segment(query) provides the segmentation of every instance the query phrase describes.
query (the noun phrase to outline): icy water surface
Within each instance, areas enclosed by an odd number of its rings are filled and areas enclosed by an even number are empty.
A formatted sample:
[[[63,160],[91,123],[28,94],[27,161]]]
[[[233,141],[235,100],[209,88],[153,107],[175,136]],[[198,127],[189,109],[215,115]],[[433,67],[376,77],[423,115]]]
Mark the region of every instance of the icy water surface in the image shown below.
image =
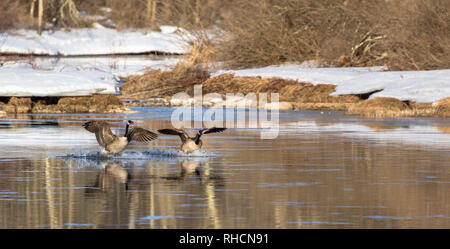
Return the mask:
[[[140,112],[132,114],[13,115],[0,118],[0,228],[450,228],[450,124],[448,119],[416,118],[394,119],[367,119],[343,115],[337,112],[288,111],[280,114],[280,133],[276,140],[261,140],[259,129],[230,129],[223,133],[205,135],[203,150],[190,156],[179,152],[179,137],[163,136],[147,145],[133,144],[121,156],[102,156],[94,135],[81,128],[85,120],[104,119],[116,124],[115,133],[124,133],[121,122],[132,118],[142,127],[153,130],[170,127],[171,108],[134,108]]]

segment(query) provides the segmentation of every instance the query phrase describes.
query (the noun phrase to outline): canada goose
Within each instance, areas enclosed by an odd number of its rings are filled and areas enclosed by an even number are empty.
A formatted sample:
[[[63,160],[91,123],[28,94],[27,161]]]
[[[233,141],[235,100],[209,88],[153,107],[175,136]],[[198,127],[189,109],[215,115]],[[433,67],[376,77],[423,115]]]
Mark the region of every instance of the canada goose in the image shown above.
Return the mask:
[[[176,135],[180,136],[182,143],[181,147],[181,151],[185,152],[186,153],[190,153],[192,152],[200,149],[202,145],[202,140],[201,142],[200,137],[204,134],[220,132],[222,132],[227,129],[225,128],[219,128],[214,127],[210,128],[207,128],[199,130],[195,137],[189,137],[189,136],[184,130],[178,129],[162,129],[158,130],[159,133],[169,135]]]
[[[84,123],[83,127],[87,130],[95,134],[98,142],[100,146],[104,147],[107,152],[115,154],[122,152],[127,146],[131,141],[146,142],[151,141],[157,138],[158,136],[157,134],[142,128],[136,127],[129,132],[129,126],[135,123],[129,119],[126,123],[125,135],[121,137],[114,135],[110,129],[111,125],[105,121],[91,121]]]

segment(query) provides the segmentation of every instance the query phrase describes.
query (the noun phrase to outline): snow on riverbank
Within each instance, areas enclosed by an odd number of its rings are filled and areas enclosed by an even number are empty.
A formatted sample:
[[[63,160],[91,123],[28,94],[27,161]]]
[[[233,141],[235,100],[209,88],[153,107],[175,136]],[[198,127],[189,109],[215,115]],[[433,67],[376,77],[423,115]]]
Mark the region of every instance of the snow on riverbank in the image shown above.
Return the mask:
[[[276,66],[272,66],[261,68],[234,70],[220,70],[211,76],[215,76],[226,73],[233,73],[237,76],[258,76],[266,78],[269,77],[280,77],[280,78],[296,80],[303,82],[307,82],[315,84],[338,84],[344,82],[344,81],[360,75],[372,72],[377,72],[386,68],[382,67],[367,67],[329,68],[306,67],[301,65],[289,64],[288,65]]]
[[[161,32],[149,31],[145,33],[137,31],[118,31],[95,24],[94,28],[76,29],[69,31],[58,30],[54,32],[44,31],[40,37],[34,30],[22,30],[6,33],[0,33],[0,53],[71,56],[85,55],[80,57],[53,57],[21,58],[15,62],[8,62],[0,68],[0,96],[87,96],[95,93],[104,94],[119,94],[119,76],[124,77],[136,74],[142,74],[148,69],[155,69],[168,70],[179,62],[180,58],[172,57],[114,56],[110,54],[131,54],[146,53],[154,51],[168,53],[184,53],[188,50],[187,41],[192,38],[183,30],[170,26],[161,26]],[[108,56],[97,57],[93,55],[110,55]]]
[[[380,97],[390,97],[397,98],[401,100],[411,100],[424,103],[433,102],[450,96],[450,70],[434,70],[432,71],[411,71],[377,72],[360,75],[344,81],[337,85],[336,92],[331,95],[356,94],[365,93],[383,89],[382,91],[371,95],[371,98]]]
[[[87,96],[95,93],[104,94],[119,94],[118,84],[119,82],[118,78],[113,74],[90,69],[81,71],[71,69],[59,70],[41,70],[33,68],[31,65],[19,63],[17,64],[0,66],[0,96]]]
[[[188,40],[192,38],[186,31],[172,26],[160,26],[161,32],[150,31],[144,32],[127,30],[121,31],[114,29],[106,28],[96,23],[93,28],[73,29],[70,31],[59,30],[55,31],[44,31],[40,37],[34,30],[19,30],[8,33],[0,33],[0,53],[23,54],[46,55],[61,55],[65,56],[88,55],[127,54],[136,54],[141,53],[156,52],[180,54],[185,53],[188,49]]]
[[[99,56],[89,57],[85,56],[79,57],[35,57],[30,60],[26,59],[22,60],[24,62],[33,64],[39,68],[49,68],[56,71],[65,70],[76,70],[80,71],[87,70],[97,70],[110,73],[120,77],[126,77],[132,75],[142,75],[148,70],[158,70],[167,71],[174,67],[182,59],[178,56],[154,56],[150,57],[145,55],[139,55],[137,56]]]
[[[337,85],[336,91],[331,95],[340,95],[369,93],[378,90],[383,90],[370,96],[370,98],[379,97],[390,97],[397,98],[401,100],[410,100],[427,103],[434,102],[440,99],[450,96],[450,70],[418,71],[397,71],[381,72],[386,68],[382,67],[342,68],[316,68],[306,67],[299,65],[283,65],[281,66],[272,66],[263,68],[236,70],[221,70],[216,72],[213,76],[215,76],[226,73],[233,73],[237,76],[279,77],[281,78],[297,80],[301,82],[309,82],[315,84],[332,84]]]

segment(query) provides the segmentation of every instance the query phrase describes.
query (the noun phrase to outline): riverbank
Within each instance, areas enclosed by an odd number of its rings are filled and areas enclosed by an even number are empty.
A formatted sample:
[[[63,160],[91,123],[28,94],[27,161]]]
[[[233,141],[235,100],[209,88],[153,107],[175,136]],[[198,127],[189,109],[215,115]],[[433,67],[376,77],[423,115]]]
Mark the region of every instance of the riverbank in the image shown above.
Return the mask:
[[[122,101],[117,96],[111,95],[103,95],[95,94],[91,96],[61,97],[0,97],[0,114],[15,113],[128,113],[132,111],[124,105]]]
[[[193,94],[195,85],[201,85],[203,94],[210,94],[201,102],[204,107],[220,107],[230,103],[236,107],[248,107],[255,103],[245,102],[243,97],[236,97],[232,100],[224,98],[227,93],[240,93],[244,95],[251,93],[279,93],[280,106],[276,107],[270,103],[263,106],[267,109],[277,108],[284,110],[335,110],[344,111],[348,114],[375,117],[407,117],[411,116],[446,117],[450,116],[450,99],[447,94],[450,89],[446,80],[449,76],[448,69],[434,72],[428,71],[385,72],[383,68],[351,68],[335,69],[303,68],[299,67],[277,72],[272,68],[255,73],[251,76],[238,72],[220,71],[212,74],[200,65],[192,66],[180,64],[170,71],[152,70],[143,75],[133,76],[121,79],[125,82],[120,89],[123,95],[119,97],[124,100],[128,106],[171,106],[192,105],[194,101]],[[400,79],[413,72],[416,76],[395,86],[385,79],[395,80],[397,74]],[[353,92],[346,94],[335,94],[343,86],[350,90],[349,82],[354,82],[354,89],[359,89],[359,92]],[[190,98],[177,98],[172,95],[182,92],[189,94]],[[383,95],[384,91],[397,93],[398,98]],[[315,83],[300,81],[294,77],[309,79]],[[382,82],[383,86],[373,88],[374,82]],[[317,83],[329,80],[329,84]],[[428,102],[415,101],[414,99],[424,100]],[[377,74],[378,79],[370,78]],[[360,83],[355,82],[357,78],[361,79]],[[339,83],[331,84],[333,79]],[[296,72],[298,76],[293,76],[292,72]],[[428,78],[428,82],[423,82],[424,78]],[[416,84],[419,80],[423,84]],[[304,73],[309,71],[309,75]]]

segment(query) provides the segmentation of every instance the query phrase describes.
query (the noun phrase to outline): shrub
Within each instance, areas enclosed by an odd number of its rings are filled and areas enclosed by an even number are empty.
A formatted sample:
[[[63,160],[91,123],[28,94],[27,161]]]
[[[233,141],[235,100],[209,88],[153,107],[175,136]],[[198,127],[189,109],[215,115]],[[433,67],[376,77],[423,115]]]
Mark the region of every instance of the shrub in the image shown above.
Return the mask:
[[[450,1],[441,0],[276,0],[236,0],[229,14],[224,16],[224,21],[219,25],[225,31],[217,45],[217,61],[227,61],[229,66],[237,68],[280,64],[286,62],[300,62],[313,59],[336,65],[341,56],[342,65],[353,66],[387,65],[403,69],[427,69],[448,68],[450,63],[450,55],[449,51],[450,33],[449,25],[450,21]]]

